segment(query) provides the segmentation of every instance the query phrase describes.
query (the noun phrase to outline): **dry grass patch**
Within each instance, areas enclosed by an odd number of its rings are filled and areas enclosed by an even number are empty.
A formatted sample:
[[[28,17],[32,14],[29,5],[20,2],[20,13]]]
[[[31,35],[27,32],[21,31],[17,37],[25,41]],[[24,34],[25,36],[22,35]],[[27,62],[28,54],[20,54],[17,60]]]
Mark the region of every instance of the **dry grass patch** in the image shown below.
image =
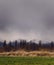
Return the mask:
[[[18,51],[12,52],[14,51],[8,52],[6,52],[0,53],[0,56],[53,56],[54,58],[54,52],[42,51],[32,51],[28,52],[21,50],[23,51]]]

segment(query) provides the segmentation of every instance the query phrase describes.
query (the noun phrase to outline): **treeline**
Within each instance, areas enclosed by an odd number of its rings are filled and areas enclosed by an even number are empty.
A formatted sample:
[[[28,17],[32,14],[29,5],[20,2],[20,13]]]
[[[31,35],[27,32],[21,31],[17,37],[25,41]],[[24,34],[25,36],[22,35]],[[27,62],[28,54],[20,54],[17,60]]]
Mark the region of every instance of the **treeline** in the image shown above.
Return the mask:
[[[20,50],[31,51],[38,51],[45,50],[50,51],[54,51],[54,42],[53,41],[48,43],[42,43],[41,39],[38,43],[32,41],[32,40],[28,42],[26,40],[22,40],[18,41],[16,40],[12,42],[11,41],[7,43],[5,39],[4,42],[1,42],[0,40],[0,52],[7,52]]]

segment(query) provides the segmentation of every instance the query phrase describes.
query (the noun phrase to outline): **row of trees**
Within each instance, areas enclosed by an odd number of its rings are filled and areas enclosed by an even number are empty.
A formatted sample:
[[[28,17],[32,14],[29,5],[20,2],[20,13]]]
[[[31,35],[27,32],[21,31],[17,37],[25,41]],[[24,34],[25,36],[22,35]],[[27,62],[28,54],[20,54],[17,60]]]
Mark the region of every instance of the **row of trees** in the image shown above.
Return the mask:
[[[40,50],[44,50],[53,51],[54,49],[54,42],[53,41],[49,43],[44,43],[46,44],[42,43],[41,39],[38,43],[32,41],[32,40],[28,42],[25,40],[20,40],[20,42],[16,40],[13,42],[10,41],[8,44],[6,41],[6,39],[4,42],[0,42],[0,52],[5,52],[3,51],[7,52],[19,50],[32,51]]]

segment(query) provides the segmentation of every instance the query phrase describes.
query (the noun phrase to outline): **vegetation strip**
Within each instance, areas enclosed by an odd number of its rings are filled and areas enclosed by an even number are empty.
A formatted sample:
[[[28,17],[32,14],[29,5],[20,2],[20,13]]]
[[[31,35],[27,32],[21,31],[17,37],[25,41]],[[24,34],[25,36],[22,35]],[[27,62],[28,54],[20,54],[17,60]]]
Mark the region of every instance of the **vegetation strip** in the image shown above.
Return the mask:
[[[54,58],[48,57],[0,57],[0,65],[54,65]]]

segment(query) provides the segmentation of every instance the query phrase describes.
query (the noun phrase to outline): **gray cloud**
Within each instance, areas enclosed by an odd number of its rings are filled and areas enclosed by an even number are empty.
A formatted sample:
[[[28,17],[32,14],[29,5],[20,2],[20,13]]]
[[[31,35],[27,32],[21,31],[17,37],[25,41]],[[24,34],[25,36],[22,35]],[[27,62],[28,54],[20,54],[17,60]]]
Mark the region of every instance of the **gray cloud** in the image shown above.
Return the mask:
[[[10,38],[9,35],[10,35],[15,32],[20,33],[18,38],[19,38],[21,34],[23,38],[24,37],[31,38],[34,34],[36,36],[34,37],[33,38],[37,37],[36,38],[37,40],[39,36],[40,38],[38,39],[47,40],[54,40],[53,37],[54,39],[54,1],[52,0],[11,0],[5,1],[7,0],[4,1],[0,0],[0,32],[2,32],[4,36],[6,33],[8,35],[8,40]],[[17,36],[17,35],[14,34],[14,36]],[[29,35],[31,32],[31,36]],[[14,38],[16,39],[17,37]],[[28,37],[27,36],[28,34]],[[12,37],[13,39],[13,36]]]

